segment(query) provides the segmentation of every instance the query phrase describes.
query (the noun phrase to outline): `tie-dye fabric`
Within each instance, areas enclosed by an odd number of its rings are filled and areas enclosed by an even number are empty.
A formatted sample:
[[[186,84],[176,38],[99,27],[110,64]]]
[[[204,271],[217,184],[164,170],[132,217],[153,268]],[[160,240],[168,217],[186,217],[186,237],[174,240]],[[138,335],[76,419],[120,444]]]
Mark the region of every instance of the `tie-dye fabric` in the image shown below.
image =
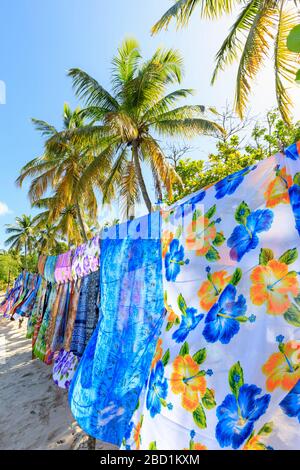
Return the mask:
[[[48,294],[47,303],[45,307],[43,318],[41,320],[39,325],[37,325],[38,330],[33,350],[34,355],[40,359],[40,360],[45,361],[47,350],[47,331],[49,323],[51,316],[52,309],[56,299],[57,295],[57,289],[55,284],[50,284]]]
[[[75,322],[79,299],[81,284],[81,279],[76,280],[71,283],[70,290],[70,299],[68,315],[64,339],[64,348],[67,352],[70,350],[71,340]]]
[[[124,447],[132,449],[241,449],[300,448],[299,408],[300,350],[300,256],[300,160],[295,146],[284,155],[278,154],[228,177],[207,189],[198,192],[164,212],[162,225],[165,304],[167,313],[152,363],[149,379],[125,436]],[[288,419],[294,422],[289,433],[287,423]]]
[[[36,296],[34,304],[32,308],[31,314],[28,320],[26,337],[29,339],[33,337],[34,333],[35,327],[41,315],[43,308],[46,294],[47,290],[47,282],[46,280],[42,278],[40,286]]]
[[[72,256],[72,252],[71,250],[67,252],[59,255],[58,255],[55,268],[54,276],[57,283],[64,283],[69,281],[72,279],[71,268]]]
[[[53,379],[56,385],[64,389],[68,389],[73,378],[76,369],[78,365],[78,358],[71,352],[61,349],[56,355],[54,360],[53,371]]]
[[[46,261],[45,263],[44,272],[44,276],[47,281],[53,283],[55,283],[55,276],[54,278],[55,269],[57,258],[57,256],[48,256]]]
[[[125,234],[125,238],[112,239],[108,238],[101,241],[100,277],[101,305],[101,318],[80,362],[70,387],[69,398],[71,410],[80,427],[91,436],[119,445],[138,401],[141,389],[147,377],[157,339],[159,334],[164,312],[161,269],[161,248],[159,236],[159,213],[151,215],[154,223],[150,224],[150,216],[113,228],[120,235],[130,229],[131,225],[142,225],[149,220],[149,226],[153,226],[153,231],[148,239],[133,238]],[[108,231],[106,235],[113,237],[112,233]]]
[[[86,243],[81,245],[75,249],[72,260],[72,265],[71,269],[72,275],[72,279],[77,279],[87,275],[99,269],[100,245],[99,236],[96,236],[90,240]]]
[[[43,254],[42,253],[39,257],[38,262],[38,273],[42,276],[44,275],[44,271],[45,265],[47,258],[47,256]]]

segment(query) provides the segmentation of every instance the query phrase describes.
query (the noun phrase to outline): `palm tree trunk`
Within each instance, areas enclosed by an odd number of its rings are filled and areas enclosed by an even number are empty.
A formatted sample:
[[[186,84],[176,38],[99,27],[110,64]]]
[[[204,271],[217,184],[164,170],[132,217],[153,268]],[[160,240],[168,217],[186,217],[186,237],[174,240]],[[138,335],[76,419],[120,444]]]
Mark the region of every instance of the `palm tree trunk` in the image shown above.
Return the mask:
[[[84,226],[83,220],[81,215],[80,206],[79,208],[79,203],[77,203],[76,206],[77,213],[78,219],[80,225],[81,231],[82,236],[85,242],[89,241],[88,240],[86,232]]]
[[[139,159],[138,154],[138,144],[135,140],[132,145],[132,153],[135,167],[140,187],[143,197],[144,201],[149,213],[152,212],[152,206],[151,201],[148,194],[144,179],[143,177]]]

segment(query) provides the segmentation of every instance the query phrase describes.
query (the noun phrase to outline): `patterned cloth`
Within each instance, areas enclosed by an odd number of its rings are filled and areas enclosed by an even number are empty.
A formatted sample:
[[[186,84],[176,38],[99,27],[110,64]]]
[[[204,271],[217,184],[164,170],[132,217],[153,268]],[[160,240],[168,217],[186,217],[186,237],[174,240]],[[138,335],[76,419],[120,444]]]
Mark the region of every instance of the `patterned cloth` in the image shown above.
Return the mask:
[[[82,280],[81,285],[77,308],[76,317],[74,325],[70,347],[70,351],[74,353],[76,356],[81,357],[87,344],[86,339],[86,325],[88,305],[89,291],[88,285],[89,283],[89,276],[85,276]]]
[[[63,284],[61,291],[60,289],[59,302],[57,312],[56,316],[55,314],[54,325],[52,322],[53,334],[52,338],[48,337],[50,350],[53,353],[60,350],[63,346],[66,324],[68,312],[70,296],[70,283],[65,283],[67,284]]]
[[[99,236],[95,236],[95,237],[88,241],[87,243],[83,244],[76,248],[73,255],[71,271],[72,271],[72,277],[74,280],[82,277],[87,275],[92,272],[99,270],[100,247],[100,243]]]
[[[42,253],[39,257],[38,262],[38,273],[43,276],[44,276],[44,271],[45,265],[47,258],[47,256],[43,254]]]
[[[58,256],[55,268],[54,276],[57,283],[64,283],[69,281],[72,279],[71,270],[72,255],[72,251],[71,250]]]
[[[150,376],[141,396],[139,406],[126,433],[125,449],[239,449],[300,448],[300,429],[296,430],[296,424],[299,419],[300,339],[300,259],[299,255],[300,213],[300,159],[293,149],[286,156],[279,154],[227,177],[210,188],[198,192],[163,213],[164,290],[167,314],[152,363]],[[286,424],[289,419],[294,424],[290,427]]]
[[[161,269],[161,249],[159,237],[159,214],[155,212],[152,216],[156,230],[156,238],[143,239],[127,237],[123,239],[104,239],[101,244],[100,274],[101,284],[101,318],[80,362],[70,387],[69,398],[71,410],[80,427],[91,436],[119,445],[128,423],[137,404],[141,389],[147,377],[164,312]],[[145,219],[152,219],[151,216],[132,222],[143,225]]]
[[[48,256],[46,261],[45,263],[44,272],[44,276],[47,281],[53,283],[55,282],[55,276],[54,278],[55,269],[57,258],[57,256]]]
[[[35,302],[36,296],[37,295],[42,278],[38,275],[33,275],[31,278],[30,283],[28,287],[28,291],[26,296],[22,304],[16,309],[15,313],[19,316],[27,316],[31,315],[32,308]]]
[[[53,379],[56,385],[61,388],[68,389],[75,372],[76,368],[78,364],[78,358],[72,353],[61,349],[56,355],[54,362],[53,371]]]
[[[64,348],[67,352],[70,350],[71,340],[75,322],[79,299],[81,284],[81,279],[76,280],[78,281],[73,281],[70,288],[70,299],[68,315],[65,332],[64,341]]]
[[[46,280],[42,278],[40,286],[36,296],[34,304],[32,308],[31,314],[28,320],[27,327],[27,332],[26,337],[29,339],[33,337],[34,333],[35,327],[43,309],[45,297],[47,289],[47,282]]]
[[[55,284],[50,284],[47,303],[42,320],[40,322],[40,326],[37,335],[35,343],[33,349],[33,354],[41,360],[45,361],[47,350],[47,331],[49,323],[51,316],[52,309],[56,299],[57,295],[57,289]]]

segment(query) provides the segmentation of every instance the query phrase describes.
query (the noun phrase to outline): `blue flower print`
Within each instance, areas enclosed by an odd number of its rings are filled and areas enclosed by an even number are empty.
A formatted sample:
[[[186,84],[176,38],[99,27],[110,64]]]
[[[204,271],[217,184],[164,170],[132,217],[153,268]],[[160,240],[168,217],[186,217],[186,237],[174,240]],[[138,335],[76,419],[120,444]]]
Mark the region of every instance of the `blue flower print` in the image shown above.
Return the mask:
[[[300,381],[298,381],[297,385],[291,390],[285,398],[281,401],[280,406],[286,415],[290,417],[297,417],[300,424]]]
[[[152,418],[161,412],[161,406],[167,406],[165,399],[167,397],[168,389],[168,385],[167,381],[164,377],[164,367],[162,361],[159,361],[156,366],[151,372],[149,382],[149,387],[146,402],[147,409],[150,411],[150,415]]]
[[[216,193],[215,195],[216,199],[220,199],[224,197],[225,195],[229,195],[233,194],[238,187],[243,181],[244,180],[244,176],[253,168],[247,167],[237,172],[226,177],[222,180],[216,183],[215,185]]]
[[[298,151],[298,147],[296,143],[295,143],[284,149],[284,152],[287,158],[289,158],[292,160],[297,160],[299,157]]]
[[[238,449],[241,445],[250,435],[254,428],[254,423],[267,411],[271,396],[267,394],[257,398],[257,395],[261,394],[262,390],[255,385],[244,384],[239,388],[238,399],[232,394],[228,394],[222,403],[217,409],[217,417],[219,421],[216,428],[216,438],[222,448],[230,446],[234,449]]]
[[[186,314],[181,316],[181,322],[179,328],[173,333],[172,338],[173,339],[178,343],[180,343],[184,341],[187,337],[190,331],[194,330],[197,326],[200,321],[204,316],[204,314],[202,314],[196,315],[197,311],[195,308],[186,308],[185,313]]]
[[[268,209],[263,210],[259,209],[249,214],[245,220],[245,224],[241,224],[235,227],[227,242],[228,247],[230,247],[230,258],[236,261],[240,261],[245,254],[251,250],[256,248],[259,242],[258,233],[269,230],[272,224],[274,215],[272,211]]]
[[[300,235],[300,186],[296,184],[295,184],[289,188],[289,193],[290,203],[294,214],[295,220],[295,226],[297,230],[299,235]]]
[[[189,259],[184,261],[184,248],[180,244],[178,239],[173,239],[169,246],[169,250],[165,257],[166,279],[169,281],[175,281],[180,271],[181,266],[189,263]]]
[[[208,313],[205,319],[205,327],[203,331],[203,335],[207,342],[214,343],[219,341],[223,344],[228,344],[233,336],[237,334],[240,328],[240,321],[246,321],[249,319],[244,316],[247,308],[246,304],[246,300],[243,295],[239,295],[236,301],[236,288],[232,284],[228,284],[222,293],[218,301],[213,306]]]

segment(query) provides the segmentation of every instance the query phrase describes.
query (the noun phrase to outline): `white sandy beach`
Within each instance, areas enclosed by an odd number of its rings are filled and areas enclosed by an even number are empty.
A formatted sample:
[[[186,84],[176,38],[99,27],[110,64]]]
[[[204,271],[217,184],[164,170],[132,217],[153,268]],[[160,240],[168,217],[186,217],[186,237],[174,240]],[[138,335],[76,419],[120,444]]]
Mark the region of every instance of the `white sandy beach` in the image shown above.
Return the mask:
[[[74,450],[87,448],[87,437],[75,422],[69,409],[67,398],[67,392],[57,387],[52,380],[52,368],[46,365],[37,359],[31,360],[31,340],[25,339],[26,327],[26,320],[20,330],[17,323],[1,318],[0,323],[0,419],[0,449],[4,450],[31,449],[29,450],[45,449],[49,450],[54,449]],[[97,441],[96,449],[114,449],[115,447],[109,444]]]

